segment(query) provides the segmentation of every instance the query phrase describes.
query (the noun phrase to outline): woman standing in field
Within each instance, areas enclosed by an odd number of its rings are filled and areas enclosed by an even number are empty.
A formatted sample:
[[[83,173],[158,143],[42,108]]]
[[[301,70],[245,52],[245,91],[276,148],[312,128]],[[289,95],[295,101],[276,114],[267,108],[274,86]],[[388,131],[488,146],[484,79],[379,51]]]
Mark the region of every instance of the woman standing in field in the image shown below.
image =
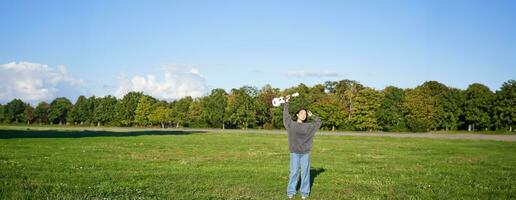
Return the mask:
[[[299,168],[301,168],[301,181],[300,192],[303,200],[304,199],[308,198],[310,191],[310,151],[315,133],[321,127],[321,120],[310,112],[303,109],[299,110],[296,115],[296,121],[292,120],[288,110],[290,95],[288,95],[284,104],[283,115],[283,122],[288,134],[288,140],[290,152],[290,173],[287,191],[288,198],[292,198],[295,194],[299,176]],[[307,115],[315,120],[310,123],[306,123]]]

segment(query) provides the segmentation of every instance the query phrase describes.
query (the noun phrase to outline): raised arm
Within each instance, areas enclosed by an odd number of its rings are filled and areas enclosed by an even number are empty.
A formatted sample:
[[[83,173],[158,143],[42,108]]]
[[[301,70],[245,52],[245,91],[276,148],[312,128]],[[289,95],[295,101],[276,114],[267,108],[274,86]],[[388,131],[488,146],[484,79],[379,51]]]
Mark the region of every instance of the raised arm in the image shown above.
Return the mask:
[[[315,134],[315,132],[319,129],[322,124],[322,122],[319,117],[314,114],[313,115],[310,111],[309,114],[309,115],[312,119],[313,117],[313,122],[311,122],[311,127],[310,134]]]
[[[292,123],[292,120],[288,110],[288,107],[289,103],[287,102],[284,103],[283,114],[283,122],[286,129],[288,129],[289,128],[291,123]]]

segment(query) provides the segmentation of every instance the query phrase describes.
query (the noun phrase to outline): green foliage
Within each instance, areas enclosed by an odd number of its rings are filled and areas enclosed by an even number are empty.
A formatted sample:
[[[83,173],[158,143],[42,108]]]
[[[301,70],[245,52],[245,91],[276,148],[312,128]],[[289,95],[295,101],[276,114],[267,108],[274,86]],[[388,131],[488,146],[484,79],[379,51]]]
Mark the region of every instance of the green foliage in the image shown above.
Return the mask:
[[[176,127],[178,127],[189,124],[188,123],[188,115],[190,107],[193,101],[192,97],[188,96],[187,96],[171,103],[172,111],[172,116],[173,120],[176,124]]]
[[[116,114],[116,113],[115,109],[117,104],[117,100],[116,97],[108,95],[108,96],[100,98],[96,98],[95,103],[95,107],[93,113],[93,122],[96,122],[98,126],[105,124],[110,124],[114,121]]]
[[[67,115],[71,109],[72,108],[72,104],[67,98],[63,97],[59,97],[59,98],[54,99],[51,103],[48,110],[48,117],[49,121],[53,124],[64,124],[66,123]]]
[[[40,124],[44,123],[48,123],[48,112],[50,105],[46,102],[42,101],[44,102],[40,102],[36,107],[34,111],[34,115],[36,122]]]
[[[289,111],[292,115],[302,109],[311,110],[322,119],[322,128],[327,130],[412,131],[422,132],[432,130],[483,130],[513,131],[516,118],[516,85],[514,80],[509,80],[495,93],[491,92],[488,87],[477,83],[471,85],[465,90],[448,87],[436,81],[428,81],[412,89],[402,89],[391,86],[379,91],[364,86],[354,80],[342,80],[340,81],[330,81],[310,87],[302,84],[282,90],[266,85],[259,90],[254,87],[246,86],[232,90],[229,94],[223,89],[213,89],[209,95],[197,98],[185,97],[170,102],[160,101],[141,92],[129,92],[121,100],[111,96],[100,98],[79,96],[73,106],[67,98],[57,98],[49,104],[41,102],[34,108],[19,99],[14,99],[5,105],[0,105],[0,122],[10,123],[71,124],[77,125],[148,126],[159,125],[163,127],[170,125],[176,127],[225,128],[236,128],[283,129],[281,107],[273,107],[271,103],[273,98],[299,92],[299,97],[291,97]]]
[[[436,130],[443,126],[447,126],[449,124],[442,122],[445,113],[439,112],[438,113],[439,103],[455,103],[449,97],[440,97],[449,91],[449,88],[443,84],[436,81],[428,81],[413,89],[408,89],[405,94],[404,110],[406,117],[407,125],[411,131],[423,131],[423,129],[431,129]],[[449,105],[441,105],[441,110],[443,110],[453,106]],[[449,119],[455,117],[453,114]],[[450,108],[450,109],[454,111],[454,109]]]
[[[352,116],[352,120],[357,130],[365,130],[370,131],[379,130],[380,128],[376,114],[377,114],[380,109],[382,97],[382,93],[379,92],[371,88],[365,88],[360,90],[357,94],[355,98],[354,107],[354,111]]]
[[[5,113],[5,106],[1,104],[0,105],[0,123],[3,123],[4,122],[6,118]]]
[[[470,129],[485,130],[491,128],[491,121],[490,112],[492,108],[492,103],[494,99],[494,95],[492,91],[486,86],[478,83],[474,83],[469,86],[465,92],[465,107],[464,105],[465,113],[465,119],[468,124]]]
[[[430,127],[430,121],[422,118],[413,117],[411,116],[412,117],[407,117],[407,121],[406,124],[408,129],[412,132],[427,132]]]
[[[404,92],[403,89],[392,86],[388,86],[383,91],[383,96],[377,116],[378,118],[378,125],[385,131],[406,131],[407,127],[406,126],[406,122],[405,117],[403,111],[403,103],[405,100]]]
[[[228,97],[228,104],[227,108],[228,116],[229,121],[238,127],[243,129],[247,129],[251,126],[253,126],[256,121],[256,112],[257,106],[255,101],[257,94],[257,89],[253,87],[245,86],[238,89],[233,89]]]
[[[210,127],[224,128],[224,122],[226,117],[225,112],[227,104],[227,94],[224,89],[213,89],[211,94],[201,99],[201,116],[204,121],[207,122]]]
[[[156,102],[153,106],[152,112],[150,113],[148,117],[149,121],[153,124],[160,124],[162,128],[165,128],[165,124],[171,122],[173,118],[172,117],[172,109],[168,108],[167,103],[162,101]]]
[[[433,111],[434,109],[432,105],[431,98],[425,93],[421,89],[415,88],[417,89],[407,89],[405,92],[405,100],[403,103],[403,108],[408,127],[410,131],[419,132],[423,132],[427,131],[430,127],[431,122],[433,118]]]
[[[282,117],[281,112],[276,113],[280,115],[275,115],[274,108],[271,103],[273,98],[279,96],[280,90],[269,85],[266,85],[259,91],[256,100],[256,116],[257,126],[265,129],[280,128],[282,124]],[[274,122],[280,122],[277,127]]]
[[[135,111],[135,115],[134,120],[135,118],[135,123],[141,126],[147,126],[152,125],[151,121],[149,119],[149,115],[151,114],[152,110],[152,105],[156,102],[155,99],[149,96],[145,95],[143,95],[140,99],[138,103]]]
[[[115,107],[116,117],[116,124],[118,124],[122,126],[130,126],[134,125],[135,119],[135,113],[136,109],[141,97],[143,96],[143,92],[129,92],[120,100],[117,103]]]
[[[82,124],[90,122],[95,122],[94,116],[95,102],[96,100],[94,96],[90,97],[92,98],[87,98],[83,95],[79,96],[68,116],[68,121],[73,123],[76,124]]]
[[[430,117],[428,122],[429,128],[435,130],[439,129],[441,124],[441,120],[443,119],[443,116],[440,116],[438,112],[438,108],[439,104],[438,99],[446,99],[444,98],[440,98],[442,95],[447,93],[449,89],[446,85],[443,84],[436,81],[428,81],[419,86],[416,89],[422,90],[421,91],[425,97],[425,103],[428,104],[430,109],[428,111],[429,117]]]
[[[500,90],[496,91],[493,110],[493,119],[495,122],[495,127],[498,129],[504,129],[512,132],[515,127],[516,123],[516,80],[509,80],[503,84]]]
[[[464,94],[460,89],[450,88],[441,93],[437,95],[436,104],[436,109],[434,119],[436,123],[438,128],[446,130],[457,130],[459,126],[462,126],[460,119],[463,114]]]
[[[25,122],[25,117],[24,112],[27,105],[26,103],[19,99],[14,99],[8,103],[5,107],[5,121],[8,123],[14,123]]]
[[[34,108],[31,106],[27,104],[24,110],[23,117],[26,121],[27,124],[29,124],[33,122],[35,117],[34,116]]]
[[[315,103],[311,105],[308,109],[317,115],[321,119],[322,123],[321,127],[327,129],[332,130],[336,130],[337,127],[341,127],[346,123],[347,115],[345,112],[345,107],[339,103],[337,96],[334,94],[328,94],[330,95],[321,96]]]
[[[194,99],[190,105],[189,109],[188,110],[188,118],[187,116],[188,126],[191,127],[199,128],[201,127],[205,127],[207,126],[206,122],[203,119],[201,115],[202,115],[202,109],[201,104],[202,98],[198,99]]]
[[[310,87],[308,93],[308,97],[310,98],[310,102],[314,102],[318,100],[319,99],[323,98],[327,96],[326,89],[325,85],[319,84],[317,84],[312,87]]]
[[[281,106],[279,107],[273,107],[269,110],[271,110],[272,119],[271,117],[271,123],[273,127],[273,128],[278,129],[284,129],[282,114],[283,114],[283,110]]]
[[[349,80],[345,79],[347,80],[342,80],[335,84],[334,83],[335,87],[333,90],[340,100],[340,103],[346,107],[346,112],[348,116],[347,122],[348,124],[352,124],[353,120],[353,114],[355,110],[355,108],[354,104],[356,100],[355,99],[357,95],[361,90],[365,88],[363,85],[356,81],[352,80]],[[351,128],[353,127],[348,127]]]

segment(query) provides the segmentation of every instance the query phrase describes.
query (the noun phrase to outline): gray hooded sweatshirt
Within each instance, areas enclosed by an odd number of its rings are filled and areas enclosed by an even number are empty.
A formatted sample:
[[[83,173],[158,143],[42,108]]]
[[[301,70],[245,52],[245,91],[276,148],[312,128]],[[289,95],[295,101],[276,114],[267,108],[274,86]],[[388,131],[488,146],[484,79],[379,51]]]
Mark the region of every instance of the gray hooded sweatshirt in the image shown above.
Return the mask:
[[[284,103],[283,116],[283,121],[284,125],[287,130],[288,134],[288,141],[291,154],[292,153],[298,153],[302,154],[309,153],[313,142],[313,138],[316,132],[320,127],[322,122],[321,122],[320,118],[312,114],[313,122],[309,123],[301,123],[292,120],[290,115],[288,111],[288,106],[289,106],[288,102]]]

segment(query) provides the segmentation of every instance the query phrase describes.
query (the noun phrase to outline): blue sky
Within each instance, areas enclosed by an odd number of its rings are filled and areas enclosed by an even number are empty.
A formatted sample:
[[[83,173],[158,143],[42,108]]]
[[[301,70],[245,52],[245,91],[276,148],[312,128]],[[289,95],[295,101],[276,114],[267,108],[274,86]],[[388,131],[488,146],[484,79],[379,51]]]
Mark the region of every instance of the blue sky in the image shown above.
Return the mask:
[[[74,100],[78,94],[102,96],[140,89],[166,100],[186,95],[198,95],[200,91],[208,91],[213,88],[229,89],[249,85],[260,87],[268,83],[275,87],[284,88],[303,83],[311,85],[329,80],[352,79],[378,89],[391,85],[404,88],[416,86],[428,80],[436,80],[453,87],[466,88],[470,83],[481,82],[496,91],[504,81],[516,78],[516,5],[513,1],[99,1],[20,1],[0,0],[0,64],[5,68],[0,80],[0,103],[18,97],[33,101],[48,99],[58,96],[66,96]],[[39,76],[29,72],[27,66],[46,67],[33,70]],[[67,77],[52,82],[53,75]],[[42,70],[50,75],[42,77]],[[27,91],[40,92],[36,96]],[[16,68],[26,71],[12,72]],[[12,91],[11,86],[20,89]],[[25,82],[17,81],[14,76]]]

